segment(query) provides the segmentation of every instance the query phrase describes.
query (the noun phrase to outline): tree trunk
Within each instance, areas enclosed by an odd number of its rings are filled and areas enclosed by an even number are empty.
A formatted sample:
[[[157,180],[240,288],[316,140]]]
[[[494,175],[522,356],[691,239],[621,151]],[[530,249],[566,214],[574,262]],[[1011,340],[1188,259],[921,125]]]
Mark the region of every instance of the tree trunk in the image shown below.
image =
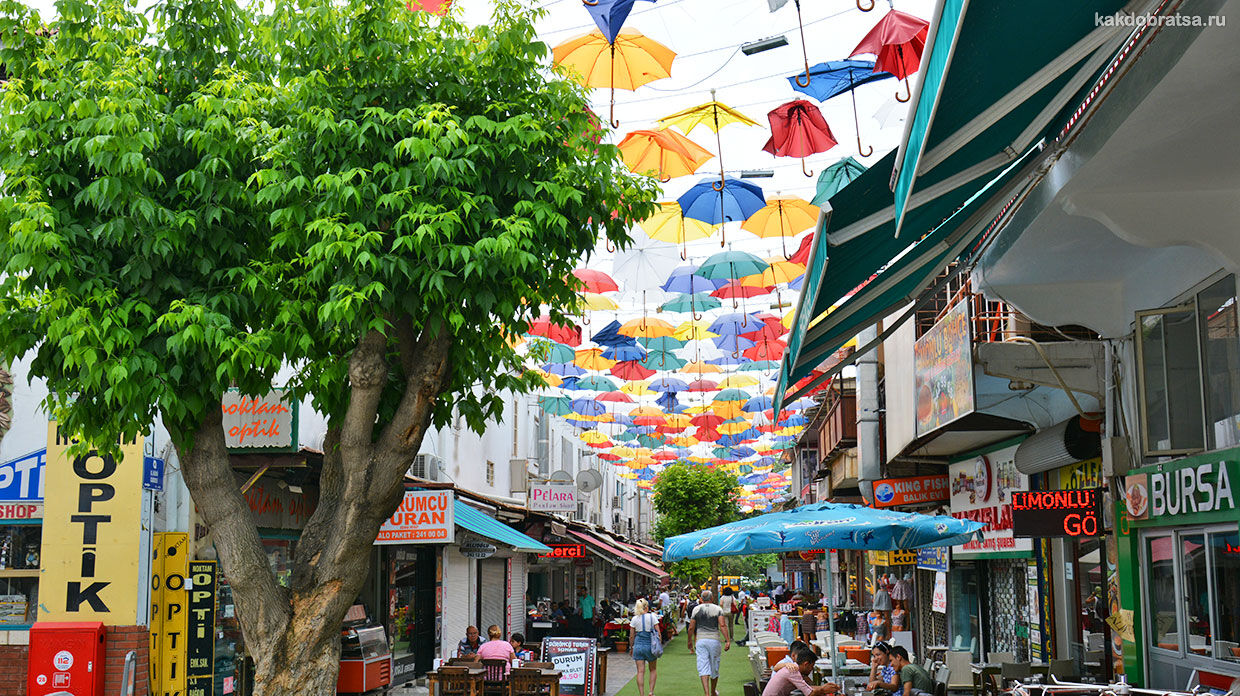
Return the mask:
[[[372,331],[362,338],[349,361],[349,405],[346,412],[328,425],[318,504],[299,539],[288,587],[281,586],[270,569],[253,516],[232,472],[219,408],[208,408],[199,424],[179,429],[165,414],[165,421],[180,458],[183,475],[201,516],[211,530],[223,571],[231,586],[246,647],[255,664],[254,694],[269,696],[335,694],[340,648],[340,629],[345,613],[357,598],[369,571],[370,552],[380,526],[394,511],[403,497],[405,473],[417,452],[448,371],[451,340],[444,332],[416,337],[407,321],[398,327],[396,343],[403,368],[404,392],[393,418],[376,433],[376,415],[382,394],[389,381],[389,338]]]
[[[710,571],[711,575],[710,584],[711,590],[715,593],[717,602],[719,595],[719,581],[720,557],[712,557],[710,560]]]

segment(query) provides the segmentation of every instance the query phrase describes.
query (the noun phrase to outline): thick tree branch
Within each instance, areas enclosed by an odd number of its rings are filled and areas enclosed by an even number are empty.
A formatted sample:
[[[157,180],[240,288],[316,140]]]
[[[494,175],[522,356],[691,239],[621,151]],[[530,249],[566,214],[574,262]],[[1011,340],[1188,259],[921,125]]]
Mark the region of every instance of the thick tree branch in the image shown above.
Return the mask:
[[[237,614],[247,639],[269,636],[282,631],[287,624],[290,614],[287,591],[279,586],[269,566],[256,525],[248,504],[241,492],[230,464],[222,422],[222,410],[217,407],[208,407],[195,432],[185,432],[174,426],[168,430],[177,450],[184,478],[200,514],[212,532],[223,570],[230,580],[239,609]],[[215,395],[207,403],[219,403],[219,395]],[[165,414],[164,423],[176,422]]]
[[[407,372],[404,392],[394,416],[381,433],[377,442],[376,457],[381,463],[381,469],[376,472],[378,482],[393,476],[402,478],[417,451],[430,418],[435,401],[441,392],[448,373],[453,339],[447,330],[442,327],[433,333],[427,329],[412,347],[406,347],[402,341],[401,352],[415,356],[413,368]]]
[[[388,378],[389,368],[386,358],[387,348],[387,338],[377,330],[369,330],[361,338],[349,361],[349,383],[350,395],[349,404],[341,426],[340,443],[346,451],[357,447],[369,449],[372,440],[377,410]]]
[[[296,591],[302,591],[315,581],[315,570],[333,528],[337,523],[341,496],[344,489],[343,460],[338,428],[329,427],[324,440],[323,466],[319,479],[319,495],[315,510],[302,533],[296,549],[291,586]]]

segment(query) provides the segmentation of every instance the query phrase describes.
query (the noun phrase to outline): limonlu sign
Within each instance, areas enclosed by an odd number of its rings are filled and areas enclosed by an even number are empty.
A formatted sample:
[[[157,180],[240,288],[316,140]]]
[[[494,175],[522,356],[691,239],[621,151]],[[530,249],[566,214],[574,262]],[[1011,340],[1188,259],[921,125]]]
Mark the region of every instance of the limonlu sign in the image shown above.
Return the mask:
[[[1240,453],[1233,450],[1226,453],[1215,453],[1192,458],[1158,468],[1150,467],[1130,473],[1125,479],[1125,496],[1129,517],[1135,521],[1173,520],[1179,522],[1185,516],[1233,513],[1237,511],[1236,493],[1233,489],[1233,482],[1236,478],[1238,465],[1233,455]]]

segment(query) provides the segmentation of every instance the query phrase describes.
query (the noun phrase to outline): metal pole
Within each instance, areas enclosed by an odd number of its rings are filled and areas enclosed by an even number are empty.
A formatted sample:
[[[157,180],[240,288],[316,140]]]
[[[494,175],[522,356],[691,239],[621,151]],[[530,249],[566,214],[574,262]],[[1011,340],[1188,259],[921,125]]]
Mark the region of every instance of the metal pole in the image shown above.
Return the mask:
[[[136,651],[129,651],[125,657],[120,692],[122,696],[133,696],[136,666]]]
[[[828,569],[827,576],[827,586],[829,625],[830,634],[829,645],[829,656],[831,667],[831,678],[833,683],[839,684],[837,677],[837,664],[836,657],[837,653],[834,613],[835,606],[833,570],[831,570],[830,557],[831,549],[826,550],[827,556]]]

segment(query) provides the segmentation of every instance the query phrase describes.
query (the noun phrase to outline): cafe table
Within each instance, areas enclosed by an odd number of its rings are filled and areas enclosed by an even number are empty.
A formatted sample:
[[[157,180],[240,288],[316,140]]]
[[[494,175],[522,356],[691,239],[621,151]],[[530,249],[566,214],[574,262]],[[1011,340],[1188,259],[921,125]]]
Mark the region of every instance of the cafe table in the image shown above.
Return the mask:
[[[1000,675],[1002,670],[1001,663],[970,663],[973,685],[973,696],[980,696],[987,677]],[[1049,672],[1049,664],[1045,662],[1029,662],[1031,673],[1046,676]]]
[[[466,667],[468,676],[471,681],[471,696],[478,696],[482,691],[482,685],[485,675],[485,669],[479,664],[478,666],[468,665],[453,665],[453,667]],[[545,681],[545,685],[550,688],[550,696],[559,696],[559,687],[561,672],[555,669],[541,669],[542,675]],[[439,678],[438,670],[433,670],[427,673],[429,696],[437,696],[436,689]]]

